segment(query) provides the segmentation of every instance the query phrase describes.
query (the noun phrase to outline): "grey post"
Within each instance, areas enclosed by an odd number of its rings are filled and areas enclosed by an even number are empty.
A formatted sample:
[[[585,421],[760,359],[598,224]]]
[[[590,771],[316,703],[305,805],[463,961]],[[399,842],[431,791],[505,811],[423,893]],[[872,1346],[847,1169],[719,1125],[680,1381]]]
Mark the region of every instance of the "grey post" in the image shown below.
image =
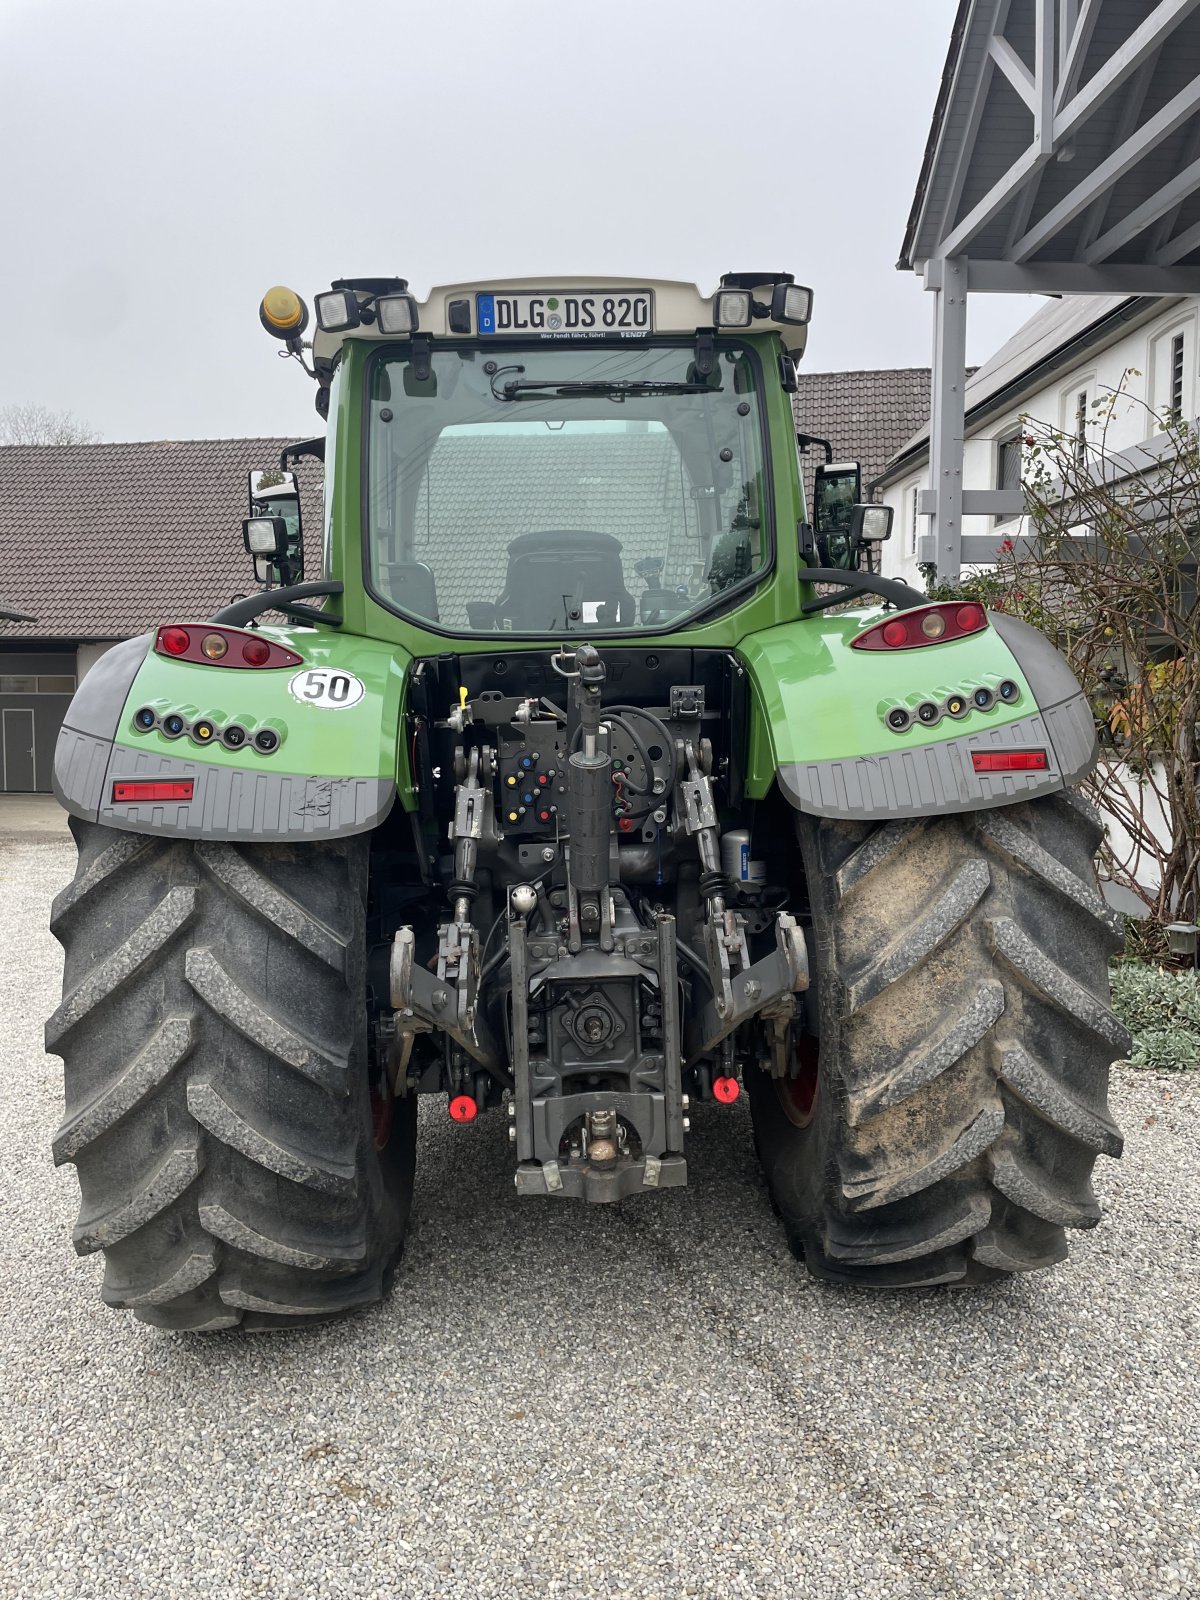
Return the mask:
[[[957,257],[925,263],[924,284],[934,294],[934,329],[930,472],[930,488],[919,499],[919,510],[933,516],[932,531],[920,541],[921,560],[935,562],[940,577],[954,581],[960,572],[963,504],[963,445],[965,421],[966,323],[968,280],[966,259]]]

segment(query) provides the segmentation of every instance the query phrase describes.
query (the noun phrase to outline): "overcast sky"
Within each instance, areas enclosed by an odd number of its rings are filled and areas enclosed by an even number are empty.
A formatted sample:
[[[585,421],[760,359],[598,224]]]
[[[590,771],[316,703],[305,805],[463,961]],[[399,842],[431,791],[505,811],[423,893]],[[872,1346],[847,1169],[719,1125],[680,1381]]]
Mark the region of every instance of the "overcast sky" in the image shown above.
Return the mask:
[[[623,274],[687,279],[711,290],[722,271],[782,267],[816,291],[806,366],[818,370],[929,364],[931,308],[916,279],[895,270],[955,9],[954,0],[780,0],[756,8],[698,0],[446,0],[441,4],[251,0],[0,0],[0,182],[6,238],[0,256],[0,405],[29,401],[74,412],[110,440],[301,434],[317,428],[310,383],[259,327],[256,308],[267,286],[283,281],[309,299],[336,276],[403,275],[422,297],[432,283],[528,274]],[[1027,299],[972,297],[968,359],[981,362],[1035,307]]]

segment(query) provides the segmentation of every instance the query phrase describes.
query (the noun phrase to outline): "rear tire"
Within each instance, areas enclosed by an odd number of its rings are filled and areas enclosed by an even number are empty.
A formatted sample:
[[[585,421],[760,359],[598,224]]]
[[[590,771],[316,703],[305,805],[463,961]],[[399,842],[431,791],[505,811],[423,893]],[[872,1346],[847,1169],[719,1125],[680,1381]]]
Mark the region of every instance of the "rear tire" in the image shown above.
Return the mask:
[[[1101,832],[1095,811],[1072,793],[1005,808],[963,815],[866,825],[800,817],[796,819],[814,917],[820,1038],[816,1092],[756,1070],[747,1073],[757,1150],[792,1247],[817,1278],[883,1287],[983,1281],[1051,1265],[1066,1256],[1065,1227],[1092,1227],[1101,1215],[1089,1181],[1097,1153],[1119,1156],[1122,1142],[1106,1104],[1109,1064],[1130,1048],[1127,1034],[1110,1009],[1107,958],[1120,943],[1116,920],[1097,891],[1092,857]]]
[[[415,1165],[416,1106],[412,1097],[395,1103],[385,1148],[376,1149],[367,1050],[365,943],[368,840],[252,846],[174,840],[123,832],[71,819],[80,854],[75,880],[54,902],[51,926],[65,951],[64,1000],[47,1024],[47,1048],[64,1057],[67,1114],[53,1142],[54,1158],[77,1166],[83,1202],[73,1241],[79,1254],[104,1251],[103,1300],[159,1327],[194,1331],[298,1325],[372,1304],[384,1295],[408,1225]]]

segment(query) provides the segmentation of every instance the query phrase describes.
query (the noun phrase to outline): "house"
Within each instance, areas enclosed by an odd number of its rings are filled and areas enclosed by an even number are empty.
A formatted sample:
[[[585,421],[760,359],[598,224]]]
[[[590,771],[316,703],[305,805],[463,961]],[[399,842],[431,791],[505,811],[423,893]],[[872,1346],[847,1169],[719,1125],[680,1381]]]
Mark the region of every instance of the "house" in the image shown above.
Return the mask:
[[[242,547],[241,524],[247,508],[247,473],[253,468],[277,465],[287,439],[265,438],[86,445],[0,447],[0,791],[48,791],[57,732],[77,683],[108,645],[170,619],[202,618],[254,587],[249,558]],[[307,528],[319,531],[321,466],[307,459],[298,466]],[[15,611],[36,621],[4,620]]]
[[[1198,320],[1200,297],[1073,296],[1049,301],[967,380],[962,489],[1019,489],[1025,450],[1020,419],[1024,414],[1083,439],[1097,399],[1122,387],[1125,395],[1107,423],[1106,447],[1113,453],[1137,452],[1162,434],[1161,418],[1170,411],[1194,418],[1197,408]],[[929,426],[928,417],[875,480],[876,496],[894,509],[893,537],[883,549],[882,572],[922,587],[924,578],[918,567],[918,540],[923,530],[918,495],[929,486]],[[1025,517],[965,516],[961,533],[988,536],[998,544],[1027,530]]]

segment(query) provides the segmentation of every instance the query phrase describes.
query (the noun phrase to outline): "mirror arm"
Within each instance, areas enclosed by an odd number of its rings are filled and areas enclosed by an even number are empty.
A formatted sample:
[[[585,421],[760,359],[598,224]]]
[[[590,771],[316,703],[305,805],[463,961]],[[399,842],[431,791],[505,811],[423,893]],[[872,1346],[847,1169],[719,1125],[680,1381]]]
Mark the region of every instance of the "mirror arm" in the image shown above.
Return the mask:
[[[280,453],[280,470],[288,471],[288,463],[306,457],[312,457],[324,463],[326,448],[326,437],[322,435],[287,445]]]
[[[318,596],[342,594],[345,586],[337,580],[321,580],[281,587],[236,601],[214,613],[209,621],[240,627],[265,611],[277,610],[304,622],[341,626],[343,619],[340,614],[322,611],[296,602]]]
[[[833,464],[833,448],[829,440],[798,432],[796,435],[797,445],[805,453],[811,445],[818,445],[822,447],[824,452],[826,465]]]
[[[859,594],[876,594],[897,609],[907,609],[926,604],[929,597],[902,581],[884,578],[878,575],[839,568],[812,567],[800,570],[801,582],[836,584],[840,586],[839,592],[825,596],[819,596],[801,603],[801,613],[808,614],[842,603]]]

